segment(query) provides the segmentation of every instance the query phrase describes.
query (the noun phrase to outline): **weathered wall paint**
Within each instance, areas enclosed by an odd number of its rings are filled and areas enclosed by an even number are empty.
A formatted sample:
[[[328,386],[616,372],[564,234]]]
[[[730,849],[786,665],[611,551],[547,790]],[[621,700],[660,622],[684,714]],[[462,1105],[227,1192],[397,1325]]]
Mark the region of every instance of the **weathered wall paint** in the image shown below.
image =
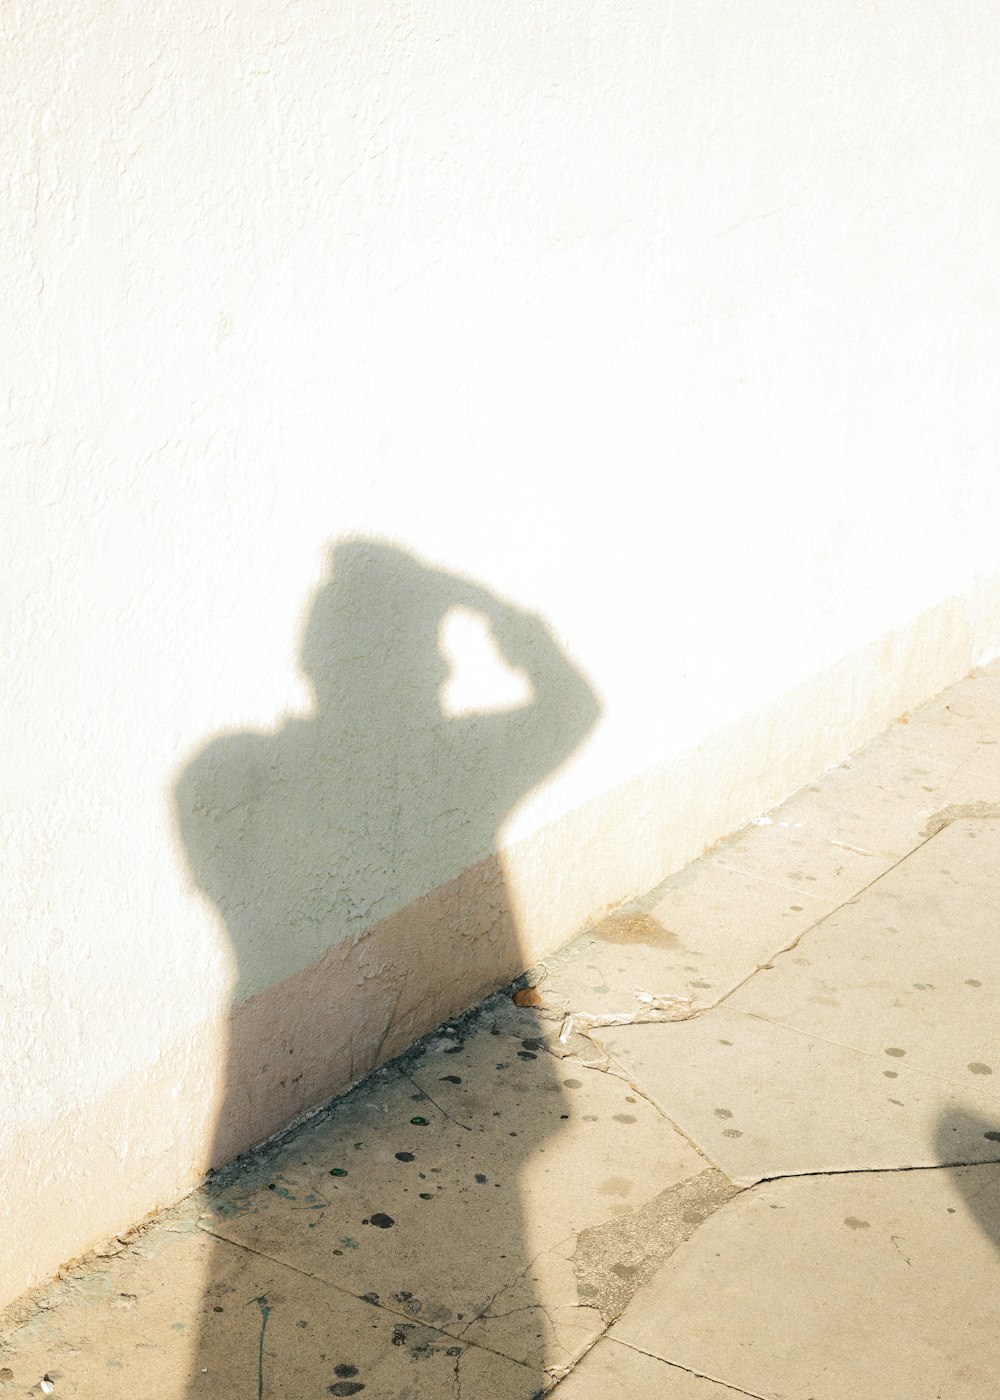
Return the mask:
[[[255,0],[237,7],[57,2],[6,7],[0,164],[5,176],[4,557],[2,706],[9,725],[1,787],[5,1014],[0,1022],[0,1216],[7,1228],[0,1298],[11,1296],[96,1238],[184,1190],[211,1159],[278,1124],[636,889],[653,882],[1000,646],[997,297],[992,255],[1000,186],[991,154],[1000,101],[990,67],[1000,16],[981,0],[950,0],[925,12],[894,3],[614,4],[468,7],[422,0],[363,15],[351,7]],[[320,643],[320,669],[361,703],[336,743],[295,749],[343,700],[318,693],[308,631],[348,543],[369,540],[426,585],[447,580],[380,711],[389,588],[335,601],[352,646]],[[332,891],[316,885],[317,857],[265,830],[252,880],[231,865],[235,842],[208,769],[254,813],[276,815],[275,784],[291,787],[284,836],[300,836],[311,784],[338,840]],[[483,709],[513,718],[504,794],[471,751],[420,792],[420,748]],[[398,820],[362,821],[357,794],[341,799],[352,754],[363,775],[408,774]],[[526,734],[545,656],[565,658],[558,735]],[[431,696],[404,761],[401,683]],[[307,1068],[296,1083],[259,1050],[291,1036]],[[273,891],[288,927],[262,936],[260,894]],[[266,756],[263,800],[232,755]],[[536,638],[510,648],[511,617]]]

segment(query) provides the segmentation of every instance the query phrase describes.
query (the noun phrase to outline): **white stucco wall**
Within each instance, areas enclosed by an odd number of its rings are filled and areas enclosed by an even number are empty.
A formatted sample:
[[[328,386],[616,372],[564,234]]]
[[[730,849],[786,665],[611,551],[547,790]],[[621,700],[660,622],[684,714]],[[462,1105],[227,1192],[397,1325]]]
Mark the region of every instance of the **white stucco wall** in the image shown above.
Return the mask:
[[[298,663],[303,628],[337,542],[378,539],[542,618],[597,696],[602,718],[563,766],[503,817],[525,959],[861,743],[889,718],[1000,649],[997,223],[1000,12],[983,0],[696,4],[611,0],[472,7],[436,0],[373,7],[252,0],[237,6],[9,3],[0,48],[4,250],[2,708],[8,724],[0,792],[4,992],[0,1042],[0,1206],[13,1223],[0,1300],[44,1276],[75,1250],[187,1188],[208,1161],[221,1085],[225,1015],[238,974],[224,922],[198,885],[175,813],[175,789],[197,754],[219,736],[274,731],[315,704]],[[474,611],[449,622],[455,709],[517,704],[531,688],[496,661]],[[679,832],[667,782],[653,809],[629,806],[630,779],[672,771],[720,729],[733,735],[723,791],[708,784]],[[339,932],[327,925],[256,959],[254,993],[302,970]],[[427,873],[406,830],[396,852],[408,900]],[[482,856],[458,840],[434,880]],[[871,662],[886,636],[903,660],[891,676]],[[573,869],[565,831],[586,844],[585,869]],[[739,725],[764,710],[755,748]],[[372,660],[351,659],[356,685]]]

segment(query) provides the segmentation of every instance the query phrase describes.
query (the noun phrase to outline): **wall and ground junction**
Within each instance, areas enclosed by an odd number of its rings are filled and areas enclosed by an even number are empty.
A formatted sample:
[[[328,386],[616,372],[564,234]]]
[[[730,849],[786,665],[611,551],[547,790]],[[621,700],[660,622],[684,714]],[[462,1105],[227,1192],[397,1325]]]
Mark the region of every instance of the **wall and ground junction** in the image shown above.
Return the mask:
[[[3,1014],[0,1018],[0,1302],[49,1275],[66,1259],[187,1190],[210,1166],[275,1130],[838,761],[903,712],[1000,650],[1000,358],[996,254],[999,13],[981,0],[715,4],[607,0],[476,7],[426,0],[369,8],[309,1],[14,4],[3,13],[4,395],[2,852]]]

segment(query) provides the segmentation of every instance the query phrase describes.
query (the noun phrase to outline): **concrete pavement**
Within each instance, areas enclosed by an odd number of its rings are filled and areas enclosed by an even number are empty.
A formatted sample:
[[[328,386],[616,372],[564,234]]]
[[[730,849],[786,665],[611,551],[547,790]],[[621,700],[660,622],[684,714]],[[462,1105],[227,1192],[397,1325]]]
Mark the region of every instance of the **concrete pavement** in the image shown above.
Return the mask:
[[[1000,666],[955,686],[846,764],[579,938],[508,992],[447,1026],[310,1120],[222,1173],[195,1195],[72,1267],[0,1321],[0,1395],[302,1400],[327,1395],[362,1395],[365,1400],[557,1396],[569,1400],[621,1394],[677,1400],[993,1400],[1000,1296],[1000,741]]]

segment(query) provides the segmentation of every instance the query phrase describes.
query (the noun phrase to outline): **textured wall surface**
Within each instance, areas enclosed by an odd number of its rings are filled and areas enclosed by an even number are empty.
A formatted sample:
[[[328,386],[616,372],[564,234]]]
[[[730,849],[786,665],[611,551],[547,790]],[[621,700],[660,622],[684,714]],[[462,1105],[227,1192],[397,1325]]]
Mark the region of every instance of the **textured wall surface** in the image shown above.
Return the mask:
[[[3,308],[2,709],[7,721],[1,788],[3,999],[0,1042],[0,1212],[6,1232],[0,1299],[45,1276],[79,1248],[184,1190],[207,1165],[323,1095],[618,900],[660,877],[1000,647],[997,224],[1000,12],[983,0],[701,4],[627,0],[470,6],[436,0],[378,6],[251,0],[239,5],[9,1],[2,14]],[[299,1078],[274,1068],[282,1035],[308,1063]]]

